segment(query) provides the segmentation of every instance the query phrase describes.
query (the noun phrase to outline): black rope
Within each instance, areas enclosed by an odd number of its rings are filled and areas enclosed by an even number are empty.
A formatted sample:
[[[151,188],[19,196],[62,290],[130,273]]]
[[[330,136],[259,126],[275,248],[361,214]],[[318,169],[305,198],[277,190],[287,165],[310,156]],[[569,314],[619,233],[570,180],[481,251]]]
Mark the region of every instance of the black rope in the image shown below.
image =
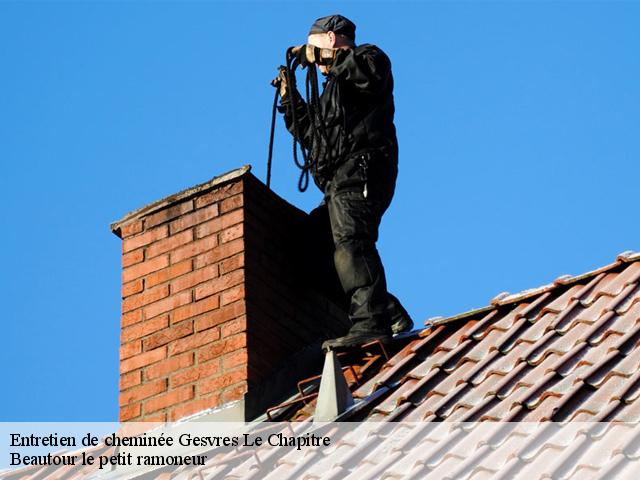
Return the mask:
[[[278,97],[279,92],[277,87],[276,89],[273,103],[270,134],[269,147],[267,167],[267,173],[266,186],[270,189],[271,174],[272,168],[273,149],[275,129],[276,114]]]
[[[308,188],[309,180],[309,172],[312,166],[312,161],[308,151],[302,143],[297,140],[304,138],[300,131],[300,124],[297,117],[298,98],[297,91],[295,87],[295,70],[298,63],[290,47],[286,54],[286,67],[287,87],[289,90],[290,104],[290,108],[294,133],[292,146],[293,152],[294,163],[301,171],[298,183],[298,190],[303,193]],[[310,129],[309,145],[313,145],[314,129]],[[302,163],[299,161],[298,154],[298,142],[303,159]],[[307,74],[307,79],[309,76],[309,72],[316,69],[309,66]],[[309,115],[309,98],[307,93],[307,112]],[[309,116],[311,122],[313,117]]]
[[[300,131],[301,127],[297,117],[297,111],[299,96],[295,87],[295,71],[299,63],[289,47],[286,54],[285,74],[290,101],[289,105],[294,133],[293,138],[293,155],[294,163],[301,171],[298,183],[299,192],[304,192],[308,188],[310,171],[317,167],[317,159],[313,158],[318,156],[319,152],[312,152],[297,139],[304,139]],[[309,130],[308,147],[315,145],[316,135],[319,135],[321,141],[326,148],[329,144],[325,129],[324,119],[320,108],[317,72],[314,65],[308,66],[305,84],[306,104],[307,115],[312,127]],[[273,104],[267,168],[267,185],[270,189],[275,124],[279,84],[274,84],[276,91]],[[301,162],[298,156],[298,144],[303,157]]]

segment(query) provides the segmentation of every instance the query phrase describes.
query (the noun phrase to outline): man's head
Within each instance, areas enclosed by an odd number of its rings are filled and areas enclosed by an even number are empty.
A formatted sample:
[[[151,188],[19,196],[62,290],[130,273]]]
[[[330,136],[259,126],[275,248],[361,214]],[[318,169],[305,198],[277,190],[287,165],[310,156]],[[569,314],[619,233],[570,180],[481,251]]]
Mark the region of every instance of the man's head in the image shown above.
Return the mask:
[[[355,24],[346,18],[340,15],[332,15],[317,19],[313,24],[310,29],[307,43],[320,48],[353,48],[355,45],[355,32],[356,28]],[[328,71],[328,67],[324,66],[320,66],[320,70],[325,75]]]

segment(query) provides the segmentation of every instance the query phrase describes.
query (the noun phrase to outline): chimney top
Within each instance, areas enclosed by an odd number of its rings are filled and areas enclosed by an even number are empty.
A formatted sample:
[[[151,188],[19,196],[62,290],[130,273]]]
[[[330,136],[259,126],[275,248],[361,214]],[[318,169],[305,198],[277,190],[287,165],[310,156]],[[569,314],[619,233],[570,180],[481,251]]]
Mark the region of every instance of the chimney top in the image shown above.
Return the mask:
[[[207,181],[176,193],[170,195],[132,211],[123,216],[121,219],[111,223],[110,227],[113,233],[122,239],[121,228],[122,226],[142,217],[167,208],[188,198],[196,196],[221,186],[226,183],[238,179],[251,171],[251,165],[245,165],[238,168],[217,176]]]

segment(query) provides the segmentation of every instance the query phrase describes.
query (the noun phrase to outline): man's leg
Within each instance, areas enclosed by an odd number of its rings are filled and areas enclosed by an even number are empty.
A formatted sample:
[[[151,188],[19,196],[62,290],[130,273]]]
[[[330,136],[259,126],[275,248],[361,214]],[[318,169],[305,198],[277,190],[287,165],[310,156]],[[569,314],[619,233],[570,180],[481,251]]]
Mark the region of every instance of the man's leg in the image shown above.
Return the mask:
[[[376,339],[389,340],[391,333],[390,313],[388,309],[389,300],[384,269],[375,244],[378,238],[378,229],[382,215],[388,206],[390,198],[380,195],[365,197],[361,189],[334,192],[327,196],[328,211],[335,245],[334,260],[337,273],[345,293],[350,300],[349,316],[353,324],[347,336],[325,342],[325,346],[330,348],[351,347]]]
[[[308,218],[308,237],[305,244],[310,246],[310,251],[314,253],[308,258],[309,266],[314,273],[312,277],[318,288],[326,293],[334,302],[345,310],[349,311],[351,297],[347,298],[338,278],[334,263],[335,247],[332,235],[331,223],[327,205],[323,203],[310,212]],[[410,316],[399,300],[392,293],[387,293],[387,310],[391,320],[391,326],[393,334],[409,331],[413,328],[413,322]]]
[[[309,248],[306,252],[307,256],[305,262],[313,273],[312,280],[318,289],[326,294],[333,302],[348,312],[349,302],[341,286],[334,264],[334,256],[335,248],[327,205],[324,202],[309,213],[307,227],[307,237],[305,243]]]

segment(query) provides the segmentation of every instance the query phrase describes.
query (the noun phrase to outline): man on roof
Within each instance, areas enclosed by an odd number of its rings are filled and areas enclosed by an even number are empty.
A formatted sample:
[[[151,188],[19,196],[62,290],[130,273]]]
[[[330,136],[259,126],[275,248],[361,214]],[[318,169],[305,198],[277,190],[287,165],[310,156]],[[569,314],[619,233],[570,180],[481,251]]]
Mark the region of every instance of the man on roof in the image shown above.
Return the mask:
[[[317,19],[311,27],[306,44],[292,49],[302,66],[308,68],[318,67],[325,78],[319,101],[320,119],[310,119],[306,104],[294,85],[287,85],[286,76],[281,71],[280,81],[281,111],[287,128],[309,152],[314,166],[312,173],[315,184],[324,194],[323,202],[309,215],[317,220],[325,223],[333,238],[335,268],[349,303],[348,315],[353,325],[345,336],[325,341],[322,349],[347,349],[376,340],[388,341],[392,334],[412,330],[413,322],[396,297],[388,293],[384,269],[376,247],[380,222],[393,197],[398,169],[398,148],[394,119],[393,79],[390,60],[380,48],[370,44],[355,45],[355,24],[341,15],[332,15]],[[297,127],[293,124],[295,114]]]

